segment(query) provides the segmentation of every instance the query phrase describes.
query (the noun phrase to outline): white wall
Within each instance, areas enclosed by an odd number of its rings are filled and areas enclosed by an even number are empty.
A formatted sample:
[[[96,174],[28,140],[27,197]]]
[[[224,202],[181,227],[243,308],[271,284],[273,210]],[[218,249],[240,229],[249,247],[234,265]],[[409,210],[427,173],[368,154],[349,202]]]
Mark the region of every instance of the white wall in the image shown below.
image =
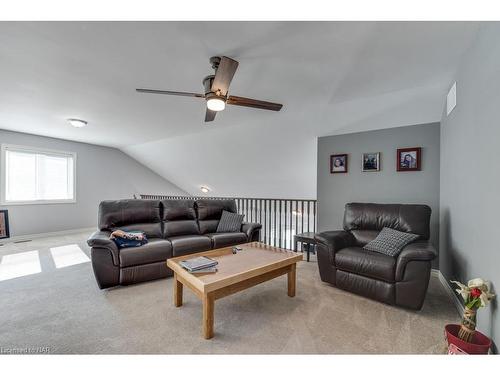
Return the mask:
[[[482,27],[477,40],[466,53],[455,79],[457,83],[457,105],[449,116],[443,113],[441,129],[441,214],[440,233],[441,245],[440,268],[446,279],[466,281],[472,278],[480,277],[491,280],[497,295],[500,291],[500,245],[498,239],[500,203],[500,170],[498,159],[500,140],[500,114],[499,110],[500,98],[500,24],[491,22]],[[500,320],[497,300],[490,307],[480,310],[478,316],[478,329],[498,342],[500,338]]]
[[[132,198],[134,194],[145,193],[161,193],[186,194],[177,187],[117,149],[14,132],[0,130],[0,143],[4,143],[38,147],[77,153],[76,180],[76,203],[39,205],[16,205],[0,206],[0,209],[9,209],[10,237],[92,227],[96,227],[98,205],[101,200],[111,199]]]

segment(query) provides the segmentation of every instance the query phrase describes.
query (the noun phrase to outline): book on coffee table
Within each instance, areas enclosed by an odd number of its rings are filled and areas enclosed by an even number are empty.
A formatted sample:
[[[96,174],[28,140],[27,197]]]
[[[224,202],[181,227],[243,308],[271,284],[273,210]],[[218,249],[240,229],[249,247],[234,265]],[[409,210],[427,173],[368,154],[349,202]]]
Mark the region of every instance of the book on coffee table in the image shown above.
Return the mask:
[[[205,256],[199,256],[201,257],[197,257],[189,259],[179,262],[180,265],[187,270],[191,272],[203,269],[212,268],[210,267],[215,267],[218,263],[217,261],[212,259]]]
[[[190,272],[192,274],[197,274],[212,273],[216,273],[217,271],[217,267],[214,266],[214,267],[203,268],[201,269],[191,271],[187,271]]]

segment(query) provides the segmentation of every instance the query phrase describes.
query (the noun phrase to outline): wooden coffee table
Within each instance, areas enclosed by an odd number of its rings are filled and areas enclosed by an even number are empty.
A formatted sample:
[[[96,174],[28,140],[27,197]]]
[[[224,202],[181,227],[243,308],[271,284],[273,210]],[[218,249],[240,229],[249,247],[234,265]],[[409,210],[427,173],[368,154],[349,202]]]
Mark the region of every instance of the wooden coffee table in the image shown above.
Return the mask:
[[[232,247],[229,247],[168,259],[166,265],[174,271],[174,303],[176,307],[182,306],[183,292],[183,286],[189,287],[203,302],[203,334],[204,338],[209,339],[213,337],[214,333],[213,327],[214,323],[214,302],[218,299],[246,289],[285,274],[288,274],[288,296],[294,297],[296,286],[296,263],[302,260],[302,255],[291,251],[266,245],[258,242],[237,245],[243,249],[236,254],[232,254]],[[218,261],[218,272],[210,274],[192,274],[179,265],[180,261],[199,256],[207,256]]]

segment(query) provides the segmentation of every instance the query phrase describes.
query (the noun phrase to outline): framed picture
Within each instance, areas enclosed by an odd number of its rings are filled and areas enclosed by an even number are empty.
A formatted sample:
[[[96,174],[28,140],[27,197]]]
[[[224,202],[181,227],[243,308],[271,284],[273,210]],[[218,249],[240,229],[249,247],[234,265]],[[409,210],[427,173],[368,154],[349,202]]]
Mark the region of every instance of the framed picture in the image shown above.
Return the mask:
[[[413,148],[407,148],[397,149],[397,171],[421,171],[421,147],[415,147]]]
[[[10,237],[9,228],[8,214],[8,210],[0,210],[0,239],[8,238]]]
[[[348,155],[346,154],[336,154],[330,156],[330,173],[347,173],[348,171]]]
[[[376,153],[363,153],[362,160],[362,172],[379,171],[380,169],[380,153],[378,152]]]

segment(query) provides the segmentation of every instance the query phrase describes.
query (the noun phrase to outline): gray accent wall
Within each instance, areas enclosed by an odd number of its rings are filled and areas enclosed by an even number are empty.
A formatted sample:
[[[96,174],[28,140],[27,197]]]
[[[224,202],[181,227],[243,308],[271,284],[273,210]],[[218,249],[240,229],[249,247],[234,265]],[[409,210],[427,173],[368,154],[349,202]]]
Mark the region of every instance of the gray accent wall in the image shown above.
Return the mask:
[[[440,164],[440,123],[432,123],[364,132],[324,137],[318,138],[317,187],[318,211],[318,227],[320,231],[341,229],[345,204],[349,202],[399,203],[427,204],[432,208],[431,225],[431,239],[437,249],[439,242],[439,198]],[[422,147],[422,170],[413,172],[396,172],[396,149],[407,147]],[[381,152],[381,168],[380,172],[362,172],[361,168],[362,152]],[[348,153],[348,174],[330,174],[330,155]]]
[[[62,140],[15,132],[0,130],[0,143],[38,147],[56,150],[76,152],[77,156],[76,177],[76,203],[24,205],[0,205],[0,209],[9,209],[10,237],[94,227],[97,227],[97,214],[99,201],[110,199],[132,198],[134,194],[145,193],[158,194],[165,193],[186,195],[185,192],[124,153],[118,149]]]
[[[484,23],[474,44],[465,54],[460,67],[453,81],[457,81],[457,105],[449,116],[443,112],[441,134],[441,245],[440,270],[447,279],[466,281],[472,278],[481,277],[490,281],[497,295],[500,291],[500,245],[498,240],[500,209],[500,167],[499,163],[500,139],[500,25],[496,23]],[[497,301],[488,307],[478,311],[478,329],[496,341],[497,346],[500,339],[500,320]]]

